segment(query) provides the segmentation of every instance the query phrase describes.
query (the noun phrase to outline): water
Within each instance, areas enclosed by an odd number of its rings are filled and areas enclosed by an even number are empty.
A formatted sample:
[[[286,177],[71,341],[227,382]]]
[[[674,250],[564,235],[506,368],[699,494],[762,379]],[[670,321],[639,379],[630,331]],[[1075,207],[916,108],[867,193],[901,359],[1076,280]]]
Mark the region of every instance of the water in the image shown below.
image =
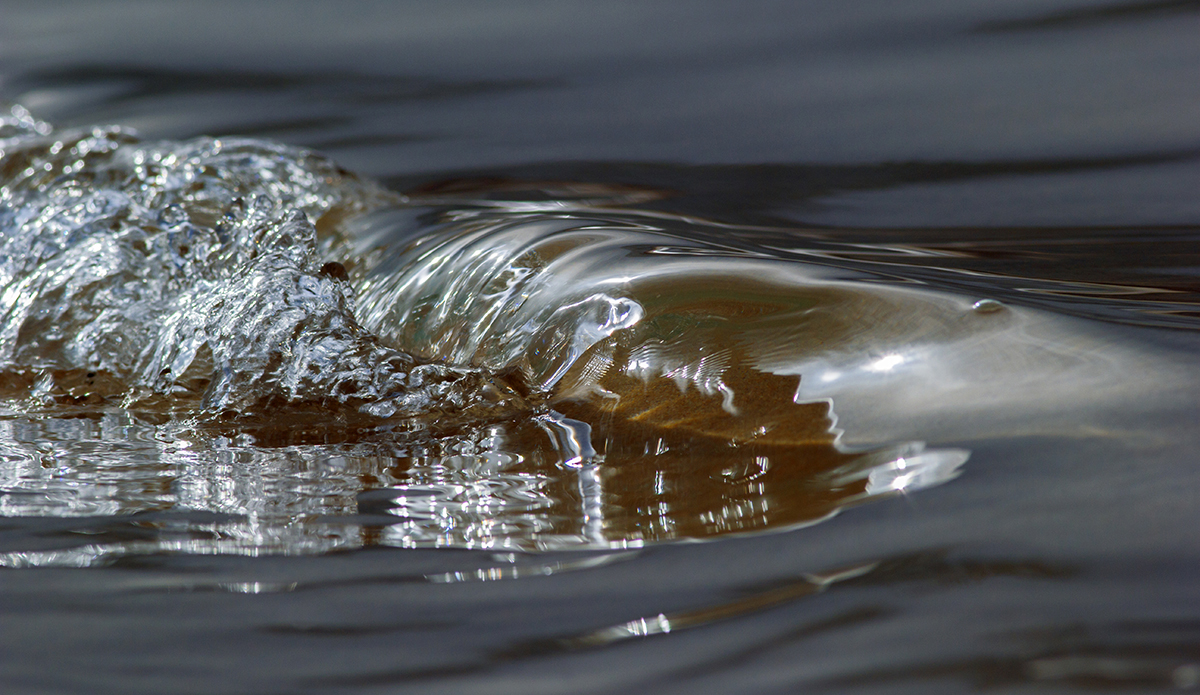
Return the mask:
[[[191,3],[181,8],[118,2],[7,6],[0,49],[2,279],[0,449],[0,681],[7,692],[608,692],[626,688],[714,692],[1191,689],[1200,685],[1196,512],[1197,130],[1195,3],[920,3],[829,8],[810,4],[676,5],[445,4],[433,7]]]

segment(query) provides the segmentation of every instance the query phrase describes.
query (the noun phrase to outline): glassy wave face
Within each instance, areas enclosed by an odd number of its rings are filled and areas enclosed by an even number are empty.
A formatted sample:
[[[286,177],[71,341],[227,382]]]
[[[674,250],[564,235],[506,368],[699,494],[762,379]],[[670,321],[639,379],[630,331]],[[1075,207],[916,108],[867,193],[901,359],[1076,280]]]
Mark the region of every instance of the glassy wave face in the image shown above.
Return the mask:
[[[1014,421],[1061,428],[1052,415],[1084,392],[1099,409],[1179,383],[1180,370],[1092,335],[1070,319],[910,283],[883,283],[854,265],[801,262],[796,256],[833,257],[820,243],[786,230],[740,229],[636,207],[654,192],[600,187],[563,187],[555,200],[505,200],[497,196],[404,198],[308,152],[259,140],[204,138],[182,142],[144,142],[120,127],[57,132],[16,106],[0,125],[0,487],[0,512],[23,533],[21,547],[3,549],[0,565],[88,565],[139,552],[302,553],[375,545],[533,550],[619,547],[793,528],[825,519],[846,506],[956,478],[970,453],[964,448],[927,448],[921,441],[1012,433]]]

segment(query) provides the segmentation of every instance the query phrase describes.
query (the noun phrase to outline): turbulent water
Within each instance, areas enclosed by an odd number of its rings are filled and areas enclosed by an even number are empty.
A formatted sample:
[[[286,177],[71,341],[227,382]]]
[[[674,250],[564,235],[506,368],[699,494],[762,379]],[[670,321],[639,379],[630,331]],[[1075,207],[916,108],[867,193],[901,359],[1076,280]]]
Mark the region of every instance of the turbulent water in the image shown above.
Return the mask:
[[[54,9],[17,1],[0,30],[0,314],[0,689],[7,693],[777,692],[1156,691],[1200,688],[1198,382],[1200,310],[1193,2],[868,3],[849,10],[809,3],[696,4],[686,16],[672,3],[443,5],[189,4],[168,11],[115,0]]]
[[[922,442],[955,413],[1002,423],[1014,407],[1061,408],[1060,388],[1089,389],[1100,406],[1157,391],[1186,375],[1056,320],[991,299],[853,282],[854,273],[794,262],[804,248],[777,229],[773,244],[740,244],[721,227],[605,207],[605,199],[503,205],[461,204],[436,213],[352,175],[313,153],[256,140],[203,138],[186,142],[144,142],[117,127],[58,132],[15,106],[4,133],[4,361],[9,401],[5,510],[10,516],[159,512],[161,535],[63,549],[8,552],[7,565],[90,564],[128,553],[184,548],[190,552],[307,552],[375,544],[477,548],[603,548],[791,527],[827,518],[843,506],[952,479],[970,454],[966,449],[925,449]],[[90,465],[46,466],[47,459],[73,461],[116,428],[141,443],[126,455],[97,451]]]
[[[688,240],[629,215],[464,208],[413,234],[411,205],[313,154],[261,141],[212,139],[148,144],[115,127],[58,133],[14,106],[4,137],[4,356],[11,414],[78,417],[64,438],[102,439],[110,427],[141,429],[147,450],[47,476],[38,436],[15,427],[8,435],[6,512],[12,515],[163,512],[188,514],[156,543],[92,543],[66,551],[7,553],[7,564],[86,564],[124,553],[175,547],[195,512],[253,516],[251,534],[242,519],[202,522],[211,539],[186,542],[188,551],[298,552],[377,543],[491,548],[606,547],[782,527],[824,519],[846,504],[951,479],[969,454],[959,449],[926,451],[918,441],[859,451],[839,445],[826,385],[899,368],[918,351],[980,339],[1023,322],[993,300],[971,303],[895,290],[867,291],[703,239],[700,229]],[[273,481],[329,441],[340,441],[357,479]],[[356,508],[361,514],[390,515],[378,540],[338,532],[320,523],[298,534],[296,525]],[[162,482],[167,489],[130,490],[130,464]],[[207,498],[214,490],[236,489],[248,474],[263,480],[239,495]],[[124,480],[103,484],[114,463]],[[236,463],[248,454],[258,472]]]

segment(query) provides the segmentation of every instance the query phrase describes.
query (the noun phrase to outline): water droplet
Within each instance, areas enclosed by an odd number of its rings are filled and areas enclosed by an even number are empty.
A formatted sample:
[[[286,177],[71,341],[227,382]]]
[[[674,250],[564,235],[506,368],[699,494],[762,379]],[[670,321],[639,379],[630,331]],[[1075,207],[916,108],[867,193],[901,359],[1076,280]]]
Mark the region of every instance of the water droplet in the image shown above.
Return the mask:
[[[990,299],[983,299],[975,302],[972,306],[972,310],[981,314],[988,314],[1000,312],[1006,308],[1001,302]]]

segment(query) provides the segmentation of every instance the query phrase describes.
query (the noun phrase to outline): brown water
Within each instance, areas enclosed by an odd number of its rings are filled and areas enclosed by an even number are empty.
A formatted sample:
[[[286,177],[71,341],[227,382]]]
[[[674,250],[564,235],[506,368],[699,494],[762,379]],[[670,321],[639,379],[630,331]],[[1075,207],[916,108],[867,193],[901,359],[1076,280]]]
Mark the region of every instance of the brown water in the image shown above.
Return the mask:
[[[1197,135],[1195,3],[1153,2],[1132,5],[920,3],[837,9],[810,5],[573,7],[560,5],[399,7],[197,3],[181,7],[115,3],[11,6],[0,35],[0,249],[0,680],[6,692],[605,692],[635,688],[673,692],[1163,690],[1200,688],[1197,502]]]

